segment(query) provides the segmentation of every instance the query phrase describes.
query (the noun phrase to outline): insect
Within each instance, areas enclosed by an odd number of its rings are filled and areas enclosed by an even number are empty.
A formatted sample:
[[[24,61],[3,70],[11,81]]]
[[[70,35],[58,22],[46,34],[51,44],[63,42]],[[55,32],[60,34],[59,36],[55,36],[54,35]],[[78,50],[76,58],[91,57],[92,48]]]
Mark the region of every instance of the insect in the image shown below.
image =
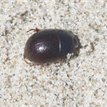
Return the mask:
[[[59,29],[51,29],[41,30],[41,31],[37,29],[36,28],[37,33],[35,33],[27,40],[24,51],[24,58],[25,58],[32,62],[36,64],[41,64],[41,65],[46,63],[50,64],[48,63],[56,62],[62,59],[66,59],[67,58],[67,54],[69,53],[73,53],[75,56],[77,53],[77,51],[79,48],[80,43],[78,37],[75,35],[70,31],[63,30]]]

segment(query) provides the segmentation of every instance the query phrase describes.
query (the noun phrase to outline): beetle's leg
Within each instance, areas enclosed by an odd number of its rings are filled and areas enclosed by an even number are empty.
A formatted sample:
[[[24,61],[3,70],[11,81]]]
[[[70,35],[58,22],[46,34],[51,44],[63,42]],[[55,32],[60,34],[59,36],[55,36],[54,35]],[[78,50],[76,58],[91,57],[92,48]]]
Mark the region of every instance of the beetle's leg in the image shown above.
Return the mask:
[[[28,32],[33,30],[34,32],[35,30],[36,29],[31,29],[26,32]]]
[[[39,32],[40,30],[40,28],[39,30],[36,26],[36,31]]]
[[[65,61],[65,59],[61,59],[60,62],[60,64],[58,65],[55,66],[58,67],[62,66],[62,65]]]
[[[33,30],[34,31],[39,32],[41,30],[37,28],[35,29],[31,29],[26,32],[28,32]]]
[[[65,59],[61,59],[59,67],[60,66],[65,62]]]
[[[24,61],[31,66],[35,66],[33,65],[35,64],[27,62],[26,58],[25,60],[25,55],[24,57]]]
[[[24,60],[28,65],[29,63],[30,67],[39,65],[44,66],[42,64],[38,64],[26,62],[28,61],[26,59],[24,55]]]

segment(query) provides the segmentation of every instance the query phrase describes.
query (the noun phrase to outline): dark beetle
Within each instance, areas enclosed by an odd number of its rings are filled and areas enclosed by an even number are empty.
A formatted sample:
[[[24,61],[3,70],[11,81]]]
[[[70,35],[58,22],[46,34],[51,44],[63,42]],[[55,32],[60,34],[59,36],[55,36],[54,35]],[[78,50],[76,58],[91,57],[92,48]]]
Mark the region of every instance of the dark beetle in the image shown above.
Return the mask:
[[[70,31],[63,30],[57,29],[47,29],[45,30],[39,31],[31,36],[28,40],[25,47],[24,54],[24,58],[26,58],[34,63],[38,64],[42,64],[47,63],[55,62],[61,59],[65,59],[66,58],[68,53],[73,53],[75,55],[77,52],[78,47],[79,49],[80,42],[79,44],[79,39]]]

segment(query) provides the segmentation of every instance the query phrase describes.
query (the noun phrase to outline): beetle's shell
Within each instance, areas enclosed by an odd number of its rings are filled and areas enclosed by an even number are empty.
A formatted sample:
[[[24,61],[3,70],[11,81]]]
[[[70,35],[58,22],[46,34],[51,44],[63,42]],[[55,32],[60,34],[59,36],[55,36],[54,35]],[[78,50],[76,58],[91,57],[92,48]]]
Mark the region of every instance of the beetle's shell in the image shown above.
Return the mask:
[[[43,30],[36,33],[31,36],[28,40],[25,47],[24,53],[24,57],[33,62],[34,63],[38,64],[42,64],[46,63],[55,62],[61,59],[67,58],[66,57],[68,53],[73,53],[75,54],[79,44],[79,40],[78,40],[77,36],[75,36],[72,32],[64,30],[56,29],[45,29],[47,30]]]

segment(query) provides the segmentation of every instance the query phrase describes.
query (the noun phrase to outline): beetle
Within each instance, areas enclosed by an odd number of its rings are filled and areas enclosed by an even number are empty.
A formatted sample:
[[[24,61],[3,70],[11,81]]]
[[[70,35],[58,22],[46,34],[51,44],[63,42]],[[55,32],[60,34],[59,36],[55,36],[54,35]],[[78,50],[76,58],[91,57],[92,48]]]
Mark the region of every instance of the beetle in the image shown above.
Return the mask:
[[[27,40],[24,51],[24,58],[27,59],[35,64],[39,64],[41,65],[46,63],[50,64],[48,63],[56,62],[62,59],[66,59],[67,58],[67,54],[70,53],[76,55],[77,53],[78,48],[79,50],[80,43],[78,37],[75,35],[70,31],[58,29],[48,29],[42,30],[36,29],[37,33],[35,33]]]

